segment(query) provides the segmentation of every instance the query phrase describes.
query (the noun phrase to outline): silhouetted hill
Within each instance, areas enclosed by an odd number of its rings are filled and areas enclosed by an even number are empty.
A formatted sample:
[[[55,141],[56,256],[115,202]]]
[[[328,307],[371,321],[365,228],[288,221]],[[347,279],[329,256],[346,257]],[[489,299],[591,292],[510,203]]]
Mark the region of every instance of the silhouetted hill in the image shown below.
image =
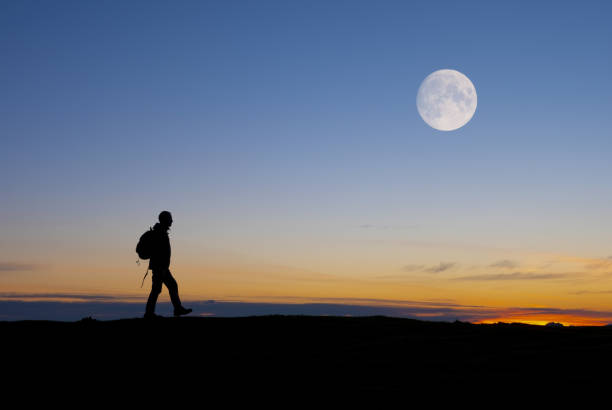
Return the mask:
[[[600,381],[598,374],[612,365],[612,327],[544,327],[515,324],[475,325],[464,323],[431,322],[383,317],[360,317],[265,316],[242,318],[168,318],[152,321],[137,319],[110,321],[48,322],[42,321],[0,322],[2,350],[11,360],[3,372],[13,375],[13,380],[26,380],[33,385],[55,383],[73,388],[100,385],[137,391],[143,387],[149,390],[161,381],[165,388],[195,389],[201,391],[259,389],[275,389],[307,391],[344,390],[404,391],[421,386],[443,388],[447,386],[477,388],[515,384],[550,385],[590,383]]]

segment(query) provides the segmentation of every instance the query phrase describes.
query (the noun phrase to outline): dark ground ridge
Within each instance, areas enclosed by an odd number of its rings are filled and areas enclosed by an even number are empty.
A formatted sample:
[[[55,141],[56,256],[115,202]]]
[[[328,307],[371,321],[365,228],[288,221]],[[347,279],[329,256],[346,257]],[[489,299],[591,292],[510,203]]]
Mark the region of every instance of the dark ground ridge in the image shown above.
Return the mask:
[[[612,327],[551,327],[517,324],[476,325],[464,322],[431,322],[411,319],[379,317],[258,316],[237,318],[199,317],[165,318],[159,320],[127,319],[108,321],[89,319],[73,322],[35,321],[1,322],[2,348],[12,359],[5,371],[29,377],[34,381],[57,380],[57,368],[71,369],[63,382],[75,383],[96,380],[109,371],[123,384],[148,383],[156,377],[164,377],[172,385],[172,375],[194,373],[189,379],[193,386],[244,387],[340,388],[399,391],[422,384],[444,386],[478,386],[519,382],[541,386],[548,385],[607,382],[599,376],[612,366]]]

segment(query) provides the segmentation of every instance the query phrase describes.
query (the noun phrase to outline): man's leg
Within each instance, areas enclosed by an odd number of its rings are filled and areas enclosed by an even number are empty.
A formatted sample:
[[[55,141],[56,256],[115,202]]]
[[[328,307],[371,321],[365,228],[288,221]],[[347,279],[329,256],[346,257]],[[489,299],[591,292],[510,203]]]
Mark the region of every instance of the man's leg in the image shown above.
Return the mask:
[[[164,283],[168,289],[170,294],[171,301],[174,307],[174,315],[178,316],[190,313],[193,310],[184,308],[181,303],[178,291],[178,285],[176,281],[173,277],[169,269],[164,277]]]
[[[163,281],[156,272],[153,272],[152,277],[152,288],[150,293],[148,299],[146,306],[145,317],[154,315],[156,303],[159,295],[161,293]]]
[[[164,276],[163,282],[169,290],[171,301],[175,309],[182,307],[182,305],[179,296],[178,289],[178,285],[176,281],[173,277],[169,269]]]

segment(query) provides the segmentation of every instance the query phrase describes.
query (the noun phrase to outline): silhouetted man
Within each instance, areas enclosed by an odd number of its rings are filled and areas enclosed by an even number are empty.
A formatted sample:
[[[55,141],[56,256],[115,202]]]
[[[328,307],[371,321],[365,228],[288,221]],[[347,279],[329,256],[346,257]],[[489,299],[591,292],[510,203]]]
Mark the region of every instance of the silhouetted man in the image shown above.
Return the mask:
[[[174,316],[178,316],[185,315],[193,311],[191,309],[187,309],[182,306],[178,292],[178,286],[176,281],[169,270],[170,262],[171,250],[168,231],[173,221],[169,211],[164,211],[159,214],[159,222],[153,227],[154,237],[152,244],[152,253],[150,258],[149,267],[152,272],[152,288],[146,306],[145,318],[155,318],[159,316],[154,313],[158,296],[161,292],[164,283],[169,291],[171,300],[174,307]]]

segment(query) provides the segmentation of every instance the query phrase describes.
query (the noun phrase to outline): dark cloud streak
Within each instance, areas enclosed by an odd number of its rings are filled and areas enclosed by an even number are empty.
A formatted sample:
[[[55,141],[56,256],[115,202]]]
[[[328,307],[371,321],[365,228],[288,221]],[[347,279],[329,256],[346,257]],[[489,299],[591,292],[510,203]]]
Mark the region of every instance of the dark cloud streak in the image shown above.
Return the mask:
[[[109,302],[122,301],[133,298],[128,296],[118,296],[99,294],[89,294],[67,293],[24,293],[4,292],[0,292],[0,299],[17,300],[23,301],[35,299],[52,300],[65,300],[88,301]]]
[[[402,269],[403,271],[410,272],[420,271],[424,269],[426,267],[423,265],[405,265]]]
[[[6,272],[23,271],[32,271],[37,270],[41,267],[37,266],[39,265],[8,262],[0,262],[0,271]]]
[[[424,270],[425,272],[432,273],[439,273],[450,269],[454,267],[456,263],[446,262],[441,262],[439,265],[428,268]]]
[[[513,269],[518,267],[518,263],[515,262],[510,260],[500,260],[488,266],[492,267],[501,268]]]
[[[579,291],[569,292],[569,294],[574,295],[593,294],[612,294],[612,290],[593,291],[589,290],[581,290],[583,291]]]
[[[496,281],[519,280],[542,280],[559,279],[567,277],[567,274],[561,273],[531,273],[513,272],[515,273],[501,274],[490,274],[466,276],[454,278],[450,280],[459,281]]]

